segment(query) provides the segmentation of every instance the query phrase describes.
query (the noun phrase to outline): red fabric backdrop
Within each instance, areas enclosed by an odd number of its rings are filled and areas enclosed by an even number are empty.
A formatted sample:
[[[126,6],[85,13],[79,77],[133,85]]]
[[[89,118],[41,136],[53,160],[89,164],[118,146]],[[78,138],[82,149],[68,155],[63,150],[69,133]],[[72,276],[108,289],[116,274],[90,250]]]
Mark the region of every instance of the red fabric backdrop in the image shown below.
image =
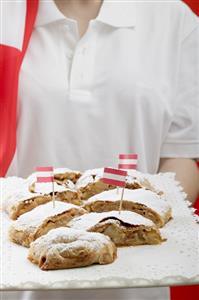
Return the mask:
[[[199,0],[184,0],[184,2],[188,4],[197,15],[199,15]]]
[[[171,300],[194,300],[199,299],[199,285],[195,286],[190,286],[176,287],[172,287],[170,290],[171,296]],[[184,2],[188,4],[197,15],[199,16],[199,0],[184,0]],[[197,208],[197,213],[199,216],[199,195],[198,198],[195,203],[193,207]],[[199,161],[198,163],[198,168],[199,166]]]

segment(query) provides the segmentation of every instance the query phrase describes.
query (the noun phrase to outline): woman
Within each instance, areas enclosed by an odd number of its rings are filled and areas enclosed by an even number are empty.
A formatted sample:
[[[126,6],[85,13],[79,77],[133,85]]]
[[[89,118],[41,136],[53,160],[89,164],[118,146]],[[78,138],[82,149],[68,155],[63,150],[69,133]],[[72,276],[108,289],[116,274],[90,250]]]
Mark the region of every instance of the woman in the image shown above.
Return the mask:
[[[170,171],[176,172],[178,179],[193,202],[198,192],[198,172],[194,159],[199,158],[199,146],[197,120],[198,106],[197,99],[197,31],[198,23],[194,14],[182,2],[152,1],[141,2],[127,1],[61,0],[39,1],[39,7],[35,1],[28,1],[24,43],[17,41],[17,47],[22,48],[22,52],[14,52],[16,72],[12,79],[14,93],[10,96],[10,89],[1,89],[10,115],[8,120],[6,113],[2,111],[3,128],[9,128],[7,134],[1,130],[2,149],[0,153],[3,173],[9,175],[27,176],[38,165],[68,166],[74,169],[83,169],[110,165],[114,165],[117,154],[123,152],[136,152],[139,156],[139,171],[154,173]],[[169,292],[167,288],[153,289],[103,290],[96,292],[91,291],[17,293],[2,295],[7,299],[21,299],[25,300],[48,299],[112,299],[123,300],[156,299],[160,300],[169,299]],[[24,16],[24,3],[12,4],[12,10]],[[9,30],[3,36],[9,45],[13,46]],[[15,25],[15,30],[20,31],[25,19],[18,19],[19,29]],[[9,4],[4,4],[3,8],[9,10]],[[9,28],[10,24],[1,28]],[[19,75],[19,85],[16,79]]]

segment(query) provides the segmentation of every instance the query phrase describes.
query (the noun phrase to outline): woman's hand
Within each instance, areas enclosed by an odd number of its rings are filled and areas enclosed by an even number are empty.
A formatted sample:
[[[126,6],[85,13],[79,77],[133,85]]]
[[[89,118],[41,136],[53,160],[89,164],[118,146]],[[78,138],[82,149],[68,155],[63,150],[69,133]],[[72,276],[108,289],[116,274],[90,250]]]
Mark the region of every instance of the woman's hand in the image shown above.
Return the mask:
[[[160,158],[159,172],[175,172],[176,174],[176,178],[181,184],[188,196],[189,202],[190,200],[193,204],[194,203],[198,195],[199,191],[199,170],[195,161],[191,159],[183,158]]]

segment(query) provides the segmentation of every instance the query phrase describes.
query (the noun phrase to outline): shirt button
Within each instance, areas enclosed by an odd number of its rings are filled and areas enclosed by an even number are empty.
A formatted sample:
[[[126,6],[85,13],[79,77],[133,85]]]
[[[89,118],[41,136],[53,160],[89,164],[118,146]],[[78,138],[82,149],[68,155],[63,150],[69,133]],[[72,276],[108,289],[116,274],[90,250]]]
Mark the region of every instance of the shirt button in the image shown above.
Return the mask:
[[[83,56],[86,52],[86,47],[83,47],[82,50],[82,51]]]
[[[70,26],[66,24],[65,23],[63,27],[64,29],[64,30],[68,31],[70,28]]]
[[[72,60],[73,56],[73,54],[71,53],[66,53],[66,57],[70,60]]]
[[[78,53],[81,57],[81,55],[85,55],[86,53],[87,48],[85,46],[83,47],[80,49],[79,49]]]

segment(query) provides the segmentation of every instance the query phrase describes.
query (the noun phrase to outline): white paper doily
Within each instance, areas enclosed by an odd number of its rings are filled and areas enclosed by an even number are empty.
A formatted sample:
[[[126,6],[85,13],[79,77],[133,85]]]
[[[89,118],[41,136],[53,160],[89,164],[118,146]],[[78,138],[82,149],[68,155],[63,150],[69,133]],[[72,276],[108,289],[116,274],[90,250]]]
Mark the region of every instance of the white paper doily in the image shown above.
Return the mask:
[[[168,285],[195,284],[199,283],[199,227],[194,218],[193,213],[193,209],[188,208],[188,203],[185,199],[186,196],[179,185],[174,179],[174,174],[168,173],[156,175],[147,175],[148,179],[159,189],[165,192],[167,200],[171,204],[173,211],[173,220],[168,223],[161,231],[163,236],[167,238],[167,242],[157,246],[141,246],[118,249],[118,258],[113,264],[107,265],[98,265],[82,268],[66,270],[50,271],[44,272],[27,260],[27,249],[9,242],[7,236],[7,232],[10,221],[5,213],[1,213],[2,222],[1,245],[1,289],[7,290],[18,289],[22,290],[35,289],[64,289],[105,288],[114,287],[118,288],[125,287],[168,286]]]

